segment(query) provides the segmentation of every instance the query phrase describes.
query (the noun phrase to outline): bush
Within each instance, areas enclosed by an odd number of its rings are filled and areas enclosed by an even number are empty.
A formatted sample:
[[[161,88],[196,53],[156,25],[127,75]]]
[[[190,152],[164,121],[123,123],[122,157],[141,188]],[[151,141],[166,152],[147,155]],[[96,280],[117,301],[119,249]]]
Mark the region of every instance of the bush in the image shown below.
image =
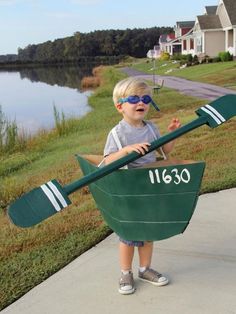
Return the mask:
[[[183,54],[177,53],[173,55],[171,59],[175,60],[179,60],[186,63],[186,62],[190,62],[190,64],[193,60],[193,58],[192,54]]]
[[[171,59],[174,60],[181,60],[182,56],[180,53],[175,53],[172,57],[171,55]]]
[[[168,61],[170,58],[170,54],[167,52],[161,52],[160,60],[164,61]]]
[[[212,59],[214,63],[215,62],[221,62],[221,60],[219,56],[215,57]]]
[[[233,60],[233,55],[231,55],[227,50],[227,52],[225,51],[223,52],[219,52],[218,56],[222,62],[231,61]]]
[[[192,62],[194,65],[198,65],[199,63],[198,56],[196,55],[194,55]]]
[[[187,54],[186,57],[187,62],[190,63],[193,61],[193,57],[192,54]]]

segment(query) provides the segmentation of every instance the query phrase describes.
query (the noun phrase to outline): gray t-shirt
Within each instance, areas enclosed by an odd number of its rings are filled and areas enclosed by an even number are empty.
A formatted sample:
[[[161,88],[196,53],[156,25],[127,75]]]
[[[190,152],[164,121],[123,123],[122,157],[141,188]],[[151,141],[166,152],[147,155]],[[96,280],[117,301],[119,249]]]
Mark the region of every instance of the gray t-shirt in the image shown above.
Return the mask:
[[[148,121],[144,121],[145,126],[141,127],[133,127],[123,119],[115,126],[115,130],[122,147],[138,143],[151,142],[160,137],[160,132],[152,122]],[[156,152],[152,151],[144,156],[132,162],[128,166],[128,168],[135,168],[144,165],[144,164],[154,162],[156,159]],[[110,154],[118,151],[119,150],[111,130],[108,135],[104,150],[104,157]],[[149,126],[152,128],[153,132],[150,130]]]

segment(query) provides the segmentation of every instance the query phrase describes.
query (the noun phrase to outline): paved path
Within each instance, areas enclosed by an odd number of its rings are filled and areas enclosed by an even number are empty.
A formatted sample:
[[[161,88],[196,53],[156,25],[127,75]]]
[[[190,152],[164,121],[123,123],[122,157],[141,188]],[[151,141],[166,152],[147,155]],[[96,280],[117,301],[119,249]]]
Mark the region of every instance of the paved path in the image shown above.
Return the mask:
[[[1,312],[1,314],[119,314],[123,313],[142,314],[236,314],[236,189],[231,189],[212,194],[201,195],[198,204],[190,224],[184,234],[155,243],[153,259],[153,266],[170,277],[171,283],[164,287],[156,287],[144,282],[139,281],[136,276],[138,263],[136,254],[134,263],[135,279],[137,290],[133,295],[123,296],[118,293],[117,288],[119,273],[117,245],[118,241],[114,233],[109,237],[79,257],[67,266],[33,289],[23,297]]]
[[[158,80],[164,80],[164,86],[175,89],[184,94],[210,100],[213,100],[224,95],[229,94],[236,94],[236,91],[210,84],[197,82],[184,79],[178,77],[170,76],[165,76],[155,75],[155,81],[158,82]],[[129,68],[122,68],[122,71],[131,76],[135,76],[140,77],[144,79],[153,81],[153,75],[149,75],[145,73]]]

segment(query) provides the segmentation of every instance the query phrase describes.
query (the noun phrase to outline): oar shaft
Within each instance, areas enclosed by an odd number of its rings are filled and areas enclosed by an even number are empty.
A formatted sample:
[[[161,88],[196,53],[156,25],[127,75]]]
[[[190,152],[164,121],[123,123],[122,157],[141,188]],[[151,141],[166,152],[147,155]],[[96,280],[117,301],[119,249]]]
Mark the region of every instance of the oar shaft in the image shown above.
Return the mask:
[[[105,166],[100,168],[91,174],[87,175],[80,179],[71,183],[71,184],[65,186],[64,189],[67,194],[70,194],[83,187],[120,168],[139,158],[144,155],[134,152],[133,152]],[[173,131],[152,142],[148,152],[144,153],[147,154],[154,150],[175,139],[188,132],[201,126],[202,125],[206,124],[207,120],[206,117],[199,117],[191,122]]]

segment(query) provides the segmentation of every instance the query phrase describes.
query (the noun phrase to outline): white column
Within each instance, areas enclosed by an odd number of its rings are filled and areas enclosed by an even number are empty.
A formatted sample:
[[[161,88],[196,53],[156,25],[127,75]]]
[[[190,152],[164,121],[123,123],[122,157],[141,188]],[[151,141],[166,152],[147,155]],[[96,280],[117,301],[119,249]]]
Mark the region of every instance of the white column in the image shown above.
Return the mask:
[[[205,53],[206,49],[205,48],[205,32],[202,32],[202,53]]]
[[[236,28],[234,28],[233,31],[233,45],[234,51],[233,55],[236,56]]]
[[[228,34],[228,30],[226,30],[225,33],[225,51],[227,51],[229,46],[228,44],[229,38]]]
[[[194,39],[194,55],[197,55],[198,54],[197,49],[197,41],[195,36]]]

